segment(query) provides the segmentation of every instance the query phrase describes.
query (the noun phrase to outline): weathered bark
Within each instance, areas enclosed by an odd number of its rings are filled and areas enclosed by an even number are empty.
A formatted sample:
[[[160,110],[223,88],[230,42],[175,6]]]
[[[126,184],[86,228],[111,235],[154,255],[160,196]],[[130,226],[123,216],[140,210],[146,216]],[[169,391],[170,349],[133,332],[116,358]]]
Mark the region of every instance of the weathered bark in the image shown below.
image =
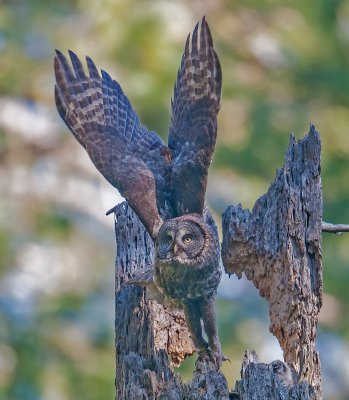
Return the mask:
[[[174,364],[178,364],[185,356],[194,352],[182,312],[168,309],[147,297],[147,289],[123,285],[135,272],[153,264],[153,242],[138,219],[125,202],[115,209],[117,250],[116,267],[116,307],[115,311],[116,349],[116,396],[117,400],[150,399],[228,400],[239,396],[241,400],[264,399],[285,399],[299,400],[320,399],[320,363],[318,354],[315,350],[315,340],[317,317],[321,304],[322,284],[321,249],[321,215],[320,140],[313,127],[308,136],[297,144],[292,136],[283,169],[278,171],[276,179],[266,195],[258,200],[252,212],[235,206],[228,208],[224,215],[223,259],[227,273],[245,274],[270,302],[271,331],[277,336],[284,351],[286,361],[291,362],[299,374],[300,380],[310,382],[316,390],[306,383],[300,383],[289,390],[277,382],[269,367],[255,360],[245,360],[241,381],[237,382],[234,393],[229,393],[224,375],[214,370],[209,363],[198,363],[191,382],[184,384],[174,372],[167,354],[171,356]]]
[[[283,168],[277,171],[276,178],[265,195],[258,199],[252,211],[242,209],[241,205],[228,207],[223,216],[223,232],[222,259],[227,273],[234,273],[241,277],[242,273],[258,288],[261,295],[269,301],[270,330],[277,338],[284,353],[285,361],[293,365],[299,376],[299,380],[309,382],[315,388],[315,398],[321,399],[321,376],[319,355],[315,348],[315,341],[318,316],[322,303],[322,273],[321,250],[322,215],[322,193],[320,171],[320,137],[312,125],[309,134],[303,139],[297,142],[291,137]]]

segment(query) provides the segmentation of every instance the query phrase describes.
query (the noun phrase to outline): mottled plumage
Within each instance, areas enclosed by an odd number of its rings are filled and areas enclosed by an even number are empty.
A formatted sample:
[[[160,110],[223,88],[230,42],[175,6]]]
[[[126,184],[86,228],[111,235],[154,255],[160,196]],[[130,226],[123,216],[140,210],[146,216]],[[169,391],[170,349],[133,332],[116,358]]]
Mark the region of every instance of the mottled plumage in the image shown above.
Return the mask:
[[[274,375],[277,379],[281,383],[288,388],[289,388],[296,384],[297,382],[297,378],[295,370],[289,365],[287,363],[280,360],[275,360],[268,365],[271,369]]]
[[[214,151],[217,131],[217,115],[220,105],[221,83],[221,70],[206,21],[204,17],[188,37],[178,74],[171,103],[172,113],[167,147],[155,132],[148,131],[141,123],[119,84],[102,69],[101,76],[92,60],[86,56],[88,75],[75,53],[69,51],[72,67],[63,54],[58,51],[55,60],[55,72],[56,76],[55,97],[58,111],[78,141],[86,150],[96,167],[103,175],[127,200],[154,240],[156,252],[154,268],[133,278],[130,282],[145,285],[154,284],[167,300],[182,304],[194,343],[200,352],[210,355],[218,367],[224,359],[218,339],[214,307],[214,298],[221,274],[219,244],[216,226],[208,209],[205,205],[205,196],[208,171]],[[201,320],[208,338],[209,344],[202,337]]]

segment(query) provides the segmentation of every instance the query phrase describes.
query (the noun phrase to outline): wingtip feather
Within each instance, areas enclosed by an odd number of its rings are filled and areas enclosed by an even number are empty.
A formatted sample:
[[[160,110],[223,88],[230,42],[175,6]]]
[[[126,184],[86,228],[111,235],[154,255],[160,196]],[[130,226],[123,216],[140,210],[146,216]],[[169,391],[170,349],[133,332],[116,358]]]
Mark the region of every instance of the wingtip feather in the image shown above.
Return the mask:
[[[88,56],[86,56],[86,60],[89,72],[91,78],[100,78],[100,76],[97,68],[93,60]]]
[[[77,78],[80,79],[85,79],[86,77],[84,70],[84,68],[80,60],[76,54],[73,51],[69,50],[68,51],[69,55]]]
[[[198,53],[198,42],[197,44],[198,36],[199,23],[198,21],[193,31],[192,36],[191,45],[192,43],[191,53],[194,55]]]
[[[63,53],[58,49],[55,49],[55,52],[58,57],[64,57]]]

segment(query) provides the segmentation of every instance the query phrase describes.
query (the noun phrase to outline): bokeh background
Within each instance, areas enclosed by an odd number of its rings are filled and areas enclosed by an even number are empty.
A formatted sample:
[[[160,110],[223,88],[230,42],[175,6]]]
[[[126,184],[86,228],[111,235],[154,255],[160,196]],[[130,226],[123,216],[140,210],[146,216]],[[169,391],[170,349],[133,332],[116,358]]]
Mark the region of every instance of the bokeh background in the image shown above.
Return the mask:
[[[114,267],[115,243],[112,217],[106,217],[104,212],[121,200],[117,192],[101,178],[84,152],[59,119],[53,100],[53,49],[71,49],[81,56],[87,54],[119,81],[145,124],[166,138],[170,114],[169,101],[186,36],[206,13],[223,70],[223,94],[217,148],[209,179],[208,198],[219,223],[221,214],[228,205],[240,202],[246,207],[252,207],[256,199],[264,193],[274,178],[276,168],[282,166],[291,131],[299,138],[307,132],[310,122],[315,124],[322,137],[322,172],[324,199],[324,221],[349,224],[349,2],[341,0],[248,0],[244,1],[222,0],[101,0],[30,0],[22,1],[0,1],[0,398],[7,400],[31,400],[114,399]],[[349,234],[339,237],[323,234],[324,305],[320,318],[318,345],[322,361],[325,398],[329,400],[349,399]],[[268,331],[268,312],[266,304],[249,282],[232,277],[222,280],[218,299],[219,325],[224,351],[231,361],[223,366],[231,386],[238,376],[244,348],[255,348],[265,363],[282,356],[276,341]],[[180,372],[188,380],[193,369],[193,358],[185,362]]]

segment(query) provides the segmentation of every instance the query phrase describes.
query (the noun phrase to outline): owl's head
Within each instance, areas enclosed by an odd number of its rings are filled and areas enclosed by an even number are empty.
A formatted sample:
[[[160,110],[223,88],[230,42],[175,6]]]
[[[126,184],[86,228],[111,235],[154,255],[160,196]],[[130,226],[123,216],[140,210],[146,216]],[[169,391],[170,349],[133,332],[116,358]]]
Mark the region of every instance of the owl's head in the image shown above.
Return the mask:
[[[190,214],[168,220],[161,226],[156,242],[156,250],[158,259],[169,260],[175,259],[182,260],[190,260],[195,259],[200,256],[208,242],[209,231],[202,217],[195,214]]]
[[[297,378],[295,370],[290,365],[285,362],[279,360],[275,360],[269,364],[269,369],[271,369],[274,374],[285,386],[289,387],[296,383],[297,382]]]

